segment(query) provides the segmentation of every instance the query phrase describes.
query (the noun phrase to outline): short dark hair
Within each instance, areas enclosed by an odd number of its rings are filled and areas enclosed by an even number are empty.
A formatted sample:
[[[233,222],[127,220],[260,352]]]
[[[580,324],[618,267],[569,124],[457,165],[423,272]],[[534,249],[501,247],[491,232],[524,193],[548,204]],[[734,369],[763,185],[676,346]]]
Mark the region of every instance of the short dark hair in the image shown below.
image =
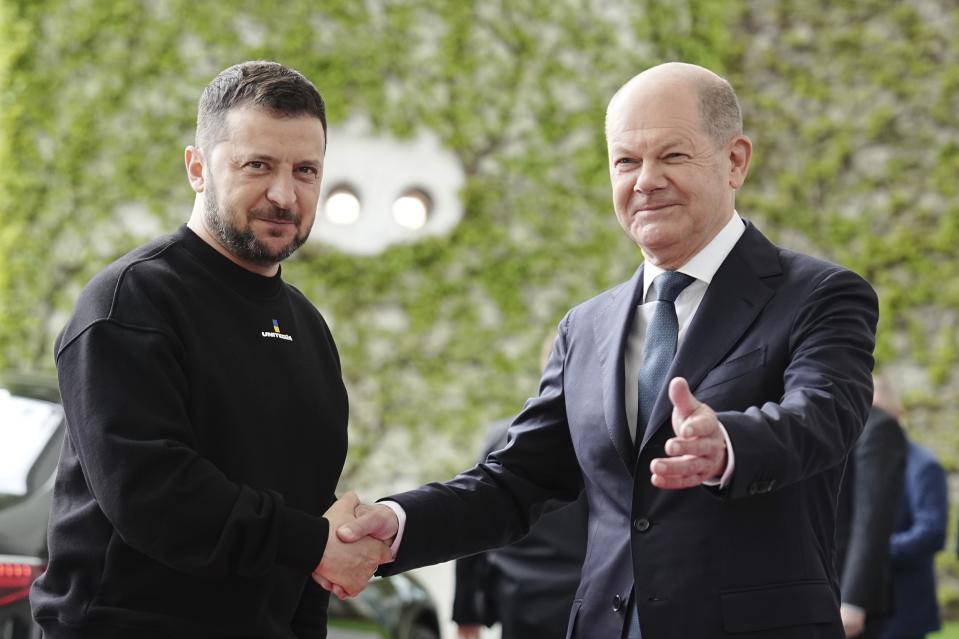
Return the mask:
[[[299,72],[275,62],[265,61],[247,61],[230,67],[220,72],[205,88],[199,100],[195,143],[200,149],[211,148],[226,138],[226,117],[229,110],[248,103],[268,110],[277,116],[292,117],[306,114],[318,118],[321,122],[325,136],[327,132],[325,105],[322,97],[313,84]]]
[[[717,77],[715,81],[708,81],[699,87],[700,109],[704,130],[719,146],[724,145],[731,140],[734,136],[742,134],[743,130],[741,110],[735,91],[727,81]]]

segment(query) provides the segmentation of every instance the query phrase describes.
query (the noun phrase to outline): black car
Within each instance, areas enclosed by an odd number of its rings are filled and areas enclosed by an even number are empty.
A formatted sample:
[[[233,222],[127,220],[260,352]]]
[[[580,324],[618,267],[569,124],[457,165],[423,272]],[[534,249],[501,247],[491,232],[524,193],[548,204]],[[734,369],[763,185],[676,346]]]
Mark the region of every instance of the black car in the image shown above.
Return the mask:
[[[28,598],[31,583],[44,569],[47,556],[46,531],[55,474],[65,428],[64,416],[55,384],[48,378],[7,373],[0,375],[0,639],[40,639],[39,629],[32,622]],[[356,598],[344,601],[331,598],[328,639],[440,639],[439,625],[435,605],[422,585],[410,576],[400,575],[385,579],[376,579]]]

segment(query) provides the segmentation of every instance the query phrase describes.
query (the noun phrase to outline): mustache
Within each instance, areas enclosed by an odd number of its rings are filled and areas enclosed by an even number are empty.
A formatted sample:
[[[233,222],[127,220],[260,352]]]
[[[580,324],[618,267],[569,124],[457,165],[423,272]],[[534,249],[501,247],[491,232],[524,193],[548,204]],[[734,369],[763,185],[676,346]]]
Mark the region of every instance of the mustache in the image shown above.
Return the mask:
[[[251,215],[254,217],[267,220],[289,222],[296,224],[300,224],[300,217],[288,209],[284,209],[273,206],[254,209],[251,210]]]

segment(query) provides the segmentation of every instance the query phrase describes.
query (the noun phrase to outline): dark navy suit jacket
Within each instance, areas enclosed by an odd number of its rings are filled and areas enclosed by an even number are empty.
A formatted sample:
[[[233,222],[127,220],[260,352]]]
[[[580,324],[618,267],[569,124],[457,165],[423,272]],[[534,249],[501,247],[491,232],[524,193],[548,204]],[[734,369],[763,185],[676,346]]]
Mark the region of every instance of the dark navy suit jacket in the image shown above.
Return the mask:
[[[929,451],[910,442],[906,463],[904,491],[896,531],[891,537],[890,548],[893,565],[894,611],[882,634],[883,639],[898,639],[904,637],[919,637],[939,629],[940,621],[935,589],[934,555],[944,547],[948,513],[946,476],[944,470]]]
[[[727,429],[735,452],[735,473],[726,489],[659,490],[650,484],[649,461],[664,456],[664,444],[671,435],[671,405],[664,393],[653,408],[650,425],[637,448],[628,434],[624,395],[624,349],[642,287],[642,267],[626,282],[572,309],[560,323],[556,342],[541,381],[539,396],[529,400],[511,426],[510,444],[487,461],[443,484],[435,483],[394,497],[407,512],[405,533],[395,562],[383,571],[387,574],[505,544],[524,535],[539,504],[553,498],[572,500],[585,488],[590,514],[587,553],[567,635],[578,638],[618,639],[628,616],[627,603],[634,585],[642,632],[649,639],[705,639],[748,636],[752,639],[842,639],[834,545],[834,522],[837,494],[844,461],[862,428],[872,395],[871,375],[877,308],[875,293],[859,276],[838,266],[774,246],[750,223],[744,233],[715,275],[675,357],[669,376],[684,375],[698,398],[713,408]]]

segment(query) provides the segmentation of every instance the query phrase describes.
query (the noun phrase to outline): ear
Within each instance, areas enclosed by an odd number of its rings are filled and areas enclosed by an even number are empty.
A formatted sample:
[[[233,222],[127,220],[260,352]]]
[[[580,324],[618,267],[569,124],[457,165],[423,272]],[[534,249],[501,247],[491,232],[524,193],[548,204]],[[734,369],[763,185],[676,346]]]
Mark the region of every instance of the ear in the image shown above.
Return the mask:
[[[197,147],[187,145],[184,156],[185,166],[191,187],[196,193],[203,193],[205,186],[205,182],[203,174],[203,170],[205,163],[202,151]]]
[[[752,145],[750,139],[744,135],[738,135],[730,142],[729,151],[730,170],[729,177],[729,185],[734,189],[739,189],[744,183],[747,176],[752,152]]]

